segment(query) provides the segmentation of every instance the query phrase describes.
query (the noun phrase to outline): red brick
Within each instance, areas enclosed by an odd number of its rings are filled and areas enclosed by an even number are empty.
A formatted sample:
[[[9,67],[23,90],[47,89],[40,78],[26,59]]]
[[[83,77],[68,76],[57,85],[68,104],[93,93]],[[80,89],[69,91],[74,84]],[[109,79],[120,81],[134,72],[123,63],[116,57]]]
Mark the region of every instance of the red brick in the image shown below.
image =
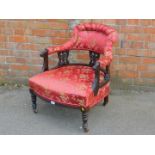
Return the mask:
[[[125,33],[140,33],[144,31],[144,27],[132,26],[121,26],[120,28],[120,32]]]
[[[148,67],[147,65],[141,64],[139,66],[138,64],[137,70],[140,71],[147,71]]]
[[[143,49],[144,47],[144,42],[139,42],[133,41],[135,42],[131,42],[130,48]]]
[[[123,19],[117,19],[116,22],[116,24],[121,25],[126,25],[127,21]]]
[[[26,59],[25,58],[11,57],[6,57],[6,63],[26,63]]]
[[[138,73],[137,72],[127,71],[121,71],[120,73],[119,71],[119,76],[123,78],[138,78]]]
[[[69,27],[68,23],[60,23],[56,22],[52,22],[50,23],[51,29],[64,29],[65,30],[69,28]]]
[[[115,55],[114,54],[112,63],[114,63],[119,61],[119,57]]]
[[[59,45],[63,44],[69,40],[70,39],[62,38],[53,38],[51,41],[53,45]]]
[[[48,22],[53,22],[66,23],[68,24],[69,20],[65,19],[47,19]],[[41,21],[42,21],[42,20],[41,19]]]
[[[155,27],[145,27],[143,31],[143,33],[146,33],[155,34]]]
[[[27,42],[27,40],[25,36],[15,35],[16,36],[11,36],[9,39],[10,42]]]
[[[142,77],[145,78],[155,78],[155,72],[142,72],[141,75],[141,79]]]
[[[4,27],[5,25],[5,21],[4,20],[0,20],[0,27]]]
[[[127,70],[125,71],[137,71],[137,64],[126,64],[118,63],[120,64],[116,64],[112,67],[116,70],[121,71]]]
[[[102,20],[102,18],[100,21],[98,20],[99,21],[95,20],[100,23],[111,24],[116,24],[116,21],[118,20],[114,19],[106,19]]]
[[[2,70],[0,70],[0,77],[4,76],[5,74],[6,73]]]
[[[126,51],[126,55],[131,56],[129,55],[137,56],[137,49],[127,49]]]
[[[137,64],[126,64],[125,66],[125,70],[130,71],[137,71]]]
[[[148,50],[146,54],[143,56],[151,57],[155,57],[155,53],[154,50]]]
[[[4,35],[0,35],[0,42],[5,42],[6,41],[6,37]]]
[[[7,20],[6,25],[7,27],[16,28],[26,28],[26,21],[24,20]]]
[[[13,64],[9,67],[13,70],[25,71],[29,70],[30,67],[27,65],[17,65]]]
[[[120,57],[119,60],[120,63],[126,63],[124,64],[129,63],[129,64],[132,63],[139,64],[141,62],[141,58],[137,57]]]
[[[12,51],[8,50],[0,50],[0,56],[5,56],[12,55]]]
[[[31,58],[27,60],[27,62],[34,65],[38,64],[42,64],[43,62],[43,60],[39,57],[35,58]]]
[[[0,69],[7,70],[8,70],[9,66],[10,65],[6,64],[2,63],[1,65],[0,63]]]
[[[15,29],[14,31],[15,35],[24,35],[25,34],[25,30],[23,29]]]
[[[155,72],[155,65],[148,65],[148,71]]]
[[[125,55],[126,54],[126,50],[124,49],[116,49],[115,52],[115,54],[121,55]],[[114,52],[113,53],[114,55]]]
[[[140,41],[147,41],[151,40],[151,35],[137,34],[128,34],[127,36],[127,40]]]
[[[128,19],[128,25],[139,25],[139,19]]]
[[[85,53],[81,54],[77,54],[77,59],[89,60],[89,55]]]
[[[146,64],[155,64],[155,58],[143,58],[143,63]]]
[[[36,72],[34,71],[40,72],[42,68],[42,66],[30,66],[29,69],[31,71]]]
[[[149,26],[147,25],[152,25],[152,20],[148,19],[144,19],[140,20],[140,25]]]
[[[0,63],[5,63],[5,58],[6,57],[2,56],[0,58]]]
[[[50,36],[53,37],[60,37],[64,38],[67,37],[71,37],[71,33],[66,31],[59,31],[53,30],[52,32],[51,30]]]
[[[151,34],[150,36],[150,40],[151,42],[155,42],[155,34]]]
[[[49,37],[50,31],[51,30],[43,29],[36,29],[32,30],[32,35],[37,36],[47,36],[48,35]]]
[[[33,44],[29,44],[31,43],[27,44],[20,44],[18,47],[17,45],[17,49],[28,50],[37,50],[37,45]]]

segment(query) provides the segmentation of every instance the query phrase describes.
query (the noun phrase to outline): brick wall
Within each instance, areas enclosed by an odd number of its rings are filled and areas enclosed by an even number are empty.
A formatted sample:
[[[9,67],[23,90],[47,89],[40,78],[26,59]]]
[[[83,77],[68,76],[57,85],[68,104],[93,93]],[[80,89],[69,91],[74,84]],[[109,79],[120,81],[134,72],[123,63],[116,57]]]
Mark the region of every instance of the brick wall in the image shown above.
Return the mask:
[[[13,82],[23,82],[27,81],[28,77],[40,72],[42,64],[42,60],[39,56],[40,51],[49,46],[62,44],[70,38],[72,29],[76,24],[84,22],[96,22],[105,24],[113,26],[118,31],[119,35],[119,41],[115,46],[113,52],[114,57],[113,62],[111,66],[111,70],[113,81],[113,83],[129,85],[136,85],[155,86],[155,20],[121,19],[117,20],[112,19],[100,20],[102,19],[82,20],[64,20],[66,19],[58,20],[54,19],[50,20],[47,20],[0,20],[0,82],[6,81]],[[85,51],[84,53],[80,52],[77,56],[76,52],[72,52],[70,56],[73,61],[88,61],[88,55]],[[56,55],[53,55],[49,61],[51,66],[57,62]]]

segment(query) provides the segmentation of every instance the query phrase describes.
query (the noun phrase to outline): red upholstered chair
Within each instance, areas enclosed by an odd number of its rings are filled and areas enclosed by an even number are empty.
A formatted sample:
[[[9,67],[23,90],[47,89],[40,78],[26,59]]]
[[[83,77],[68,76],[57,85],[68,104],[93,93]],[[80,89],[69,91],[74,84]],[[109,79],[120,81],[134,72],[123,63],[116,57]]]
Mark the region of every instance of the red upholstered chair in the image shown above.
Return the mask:
[[[103,105],[106,105],[108,102],[108,98],[110,91],[109,84],[110,86],[110,73],[109,69],[112,58],[112,47],[113,43],[117,40],[117,35],[116,31],[112,28],[108,26],[102,24],[92,23],[86,23],[84,24],[77,25],[74,29],[72,38],[67,42],[61,46],[49,47],[42,52],[40,56],[44,58],[43,67],[43,72],[30,78],[29,81],[30,90],[32,101],[32,107],[35,113],[37,112],[36,96],[38,96],[49,102],[56,104],[61,104],[67,106],[78,108],[82,111],[83,128],[86,133],[88,130],[88,112],[90,108],[91,108],[103,100]],[[68,57],[71,50],[76,50],[78,53],[78,50],[85,50],[89,51],[90,60],[89,64],[77,64],[69,63]],[[58,54],[59,61],[57,66],[49,70],[48,63],[48,57],[54,53]],[[103,54],[102,59],[99,55]]]

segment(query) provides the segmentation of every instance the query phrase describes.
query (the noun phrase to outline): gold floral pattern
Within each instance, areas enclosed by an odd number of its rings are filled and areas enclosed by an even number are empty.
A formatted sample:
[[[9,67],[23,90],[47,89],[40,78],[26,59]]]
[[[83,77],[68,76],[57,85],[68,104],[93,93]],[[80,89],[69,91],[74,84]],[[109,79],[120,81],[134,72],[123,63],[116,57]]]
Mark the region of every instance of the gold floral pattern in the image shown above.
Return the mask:
[[[88,108],[95,105],[109,93],[109,84],[99,90],[99,95],[94,97],[92,89],[92,84],[94,80],[94,71],[91,67],[85,66],[78,66],[72,65],[74,66],[66,66],[58,68],[54,70],[44,72],[37,75],[29,79],[29,84],[31,89],[33,89],[36,93],[45,98],[49,100],[57,102],[62,104],[69,105],[75,107],[81,107]],[[102,72],[100,76],[102,78],[99,80],[102,80],[104,76]]]
[[[74,50],[72,49],[79,50],[77,49],[84,50],[91,50],[101,54],[103,54],[107,51],[112,51],[112,45],[117,41],[118,37],[118,35],[116,31],[111,27],[106,25],[94,23],[86,23],[75,26],[72,37],[69,41],[62,45],[54,47],[50,47],[46,49],[48,49],[48,54],[52,54],[58,52],[66,50]]]
[[[109,94],[110,90],[108,82],[104,87],[100,88],[97,96],[94,96],[92,89],[92,84],[94,80],[94,71],[92,68],[85,66],[66,66],[59,68],[39,74],[29,79],[30,88],[34,90],[38,94],[46,99],[61,103],[67,105],[71,106],[76,107],[90,108],[96,104]],[[77,25],[74,29],[73,36],[69,41],[62,45],[54,47],[48,47],[47,49],[49,55],[58,52],[62,51],[77,50],[89,50],[93,51],[97,53],[104,54],[104,58],[100,58],[99,61],[102,67],[104,67],[112,62],[112,47],[113,43],[117,41],[118,36],[116,31],[112,27],[101,24],[93,23],[86,23]],[[100,80],[103,80],[104,73],[101,73]]]

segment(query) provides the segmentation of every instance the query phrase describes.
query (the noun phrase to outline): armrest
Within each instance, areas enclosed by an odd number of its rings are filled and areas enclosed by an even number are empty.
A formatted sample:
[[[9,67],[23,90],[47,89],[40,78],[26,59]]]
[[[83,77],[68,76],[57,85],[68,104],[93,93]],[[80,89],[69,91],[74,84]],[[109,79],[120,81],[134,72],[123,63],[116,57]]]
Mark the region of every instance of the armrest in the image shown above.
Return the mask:
[[[40,53],[40,57],[45,57],[45,55],[48,55],[48,51],[49,50],[45,49]]]
[[[48,70],[49,69],[48,66],[48,50],[46,48],[45,50],[41,52],[40,56],[43,57],[44,61],[43,59],[43,65],[42,70],[43,72]]]
[[[100,72],[100,63],[98,62],[96,62],[93,67],[93,68],[95,71],[95,78],[93,83],[92,86],[93,91],[95,96],[97,95],[99,88]]]
[[[67,51],[71,50],[77,39],[77,37],[73,36],[71,39],[62,45],[56,46],[52,46],[47,48],[48,52],[48,55],[55,53],[58,53],[63,51]]]
[[[97,60],[100,64],[101,67],[104,68],[107,66],[109,66],[112,61],[112,52],[111,51],[107,51],[104,53],[104,57],[103,57],[98,60]]]
[[[109,65],[105,67],[107,68],[105,69],[100,67],[100,62],[98,61],[96,61],[95,66],[94,64],[93,68],[95,71],[95,78],[92,85],[92,87],[95,97],[98,93],[98,90],[107,84],[110,80],[110,66]],[[104,74],[104,80],[100,82],[100,72],[101,70]]]

